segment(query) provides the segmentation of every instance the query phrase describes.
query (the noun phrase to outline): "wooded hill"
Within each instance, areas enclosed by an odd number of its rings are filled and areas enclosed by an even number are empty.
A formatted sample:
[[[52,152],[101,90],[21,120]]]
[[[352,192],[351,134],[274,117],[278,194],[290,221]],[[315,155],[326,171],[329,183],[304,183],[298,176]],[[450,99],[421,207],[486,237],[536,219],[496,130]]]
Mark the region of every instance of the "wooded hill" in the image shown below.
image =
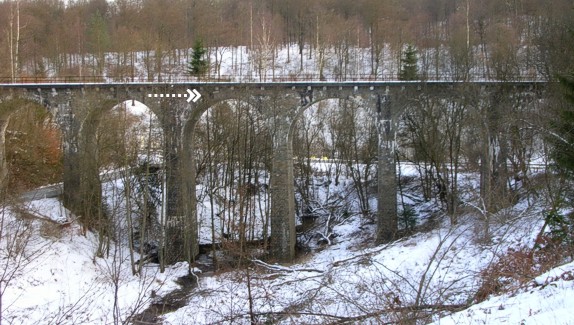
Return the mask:
[[[59,0],[13,0],[0,2],[0,77],[4,82],[62,76],[106,76],[120,79],[133,77],[138,65],[143,65],[148,79],[162,73],[166,62],[185,62],[193,45],[199,39],[212,51],[220,47],[245,46],[249,50],[262,48],[277,54],[278,49],[290,45],[288,60],[303,61],[323,54],[326,48],[342,54],[357,48],[367,49],[370,55],[362,63],[369,68],[370,74],[376,76],[386,63],[384,57],[390,54],[399,61],[408,44],[418,49],[422,76],[440,74],[441,65],[449,65],[454,79],[467,80],[471,70],[480,70],[481,78],[504,80],[523,78],[548,79],[572,69],[571,55],[573,46],[574,7],[570,0],[543,1],[539,0],[356,0],[288,0],[118,0],[114,1],[96,0],[65,1]]]

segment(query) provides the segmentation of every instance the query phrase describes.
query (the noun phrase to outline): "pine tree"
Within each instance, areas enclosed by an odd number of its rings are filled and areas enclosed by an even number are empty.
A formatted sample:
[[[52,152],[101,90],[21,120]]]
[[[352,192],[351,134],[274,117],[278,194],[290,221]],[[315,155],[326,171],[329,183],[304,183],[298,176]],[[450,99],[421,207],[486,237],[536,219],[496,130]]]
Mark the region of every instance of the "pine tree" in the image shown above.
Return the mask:
[[[195,42],[194,46],[192,50],[192,56],[191,60],[188,65],[188,73],[199,78],[207,72],[208,67],[208,63],[206,59],[204,59],[204,55],[206,54],[206,50],[203,46],[202,41],[198,39]]]
[[[417,63],[418,63],[417,51],[413,46],[409,44],[404,52],[404,56],[401,60],[401,68],[399,76],[399,80],[418,80],[418,67]]]
[[[552,124],[553,133],[552,141],[554,145],[554,149],[553,153],[554,159],[559,168],[568,173],[574,173],[574,75],[567,77],[559,77],[559,81],[563,87],[565,96],[567,103],[564,108],[560,110],[558,117]]]

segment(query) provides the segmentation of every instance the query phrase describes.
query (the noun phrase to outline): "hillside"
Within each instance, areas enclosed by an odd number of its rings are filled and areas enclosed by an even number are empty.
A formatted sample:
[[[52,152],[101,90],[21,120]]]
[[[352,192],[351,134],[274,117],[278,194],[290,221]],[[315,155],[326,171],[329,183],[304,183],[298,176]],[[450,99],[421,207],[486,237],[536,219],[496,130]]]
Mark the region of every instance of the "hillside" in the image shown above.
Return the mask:
[[[442,324],[520,322],[555,323],[568,324],[574,322],[574,315],[569,312],[573,302],[572,263],[556,267],[550,266],[571,260],[566,256],[547,265],[528,264],[528,259],[515,259],[516,252],[528,252],[534,245],[544,221],[541,217],[548,204],[541,198],[523,200],[497,214],[491,226],[491,239],[487,241],[480,237],[481,217],[470,209],[462,215],[458,225],[451,225],[434,203],[416,204],[418,231],[397,241],[381,246],[373,246],[374,226],[370,220],[356,215],[337,220],[333,227],[330,243],[323,243],[300,255],[293,264],[283,266],[265,262],[251,254],[240,268],[225,268],[214,273],[208,255],[201,256],[189,275],[185,262],[168,267],[163,274],[154,263],[146,265],[139,277],[131,274],[127,243],[111,243],[109,257],[94,257],[98,245],[97,234],[82,229],[68,212],[54,199],[45,199],[21,206],[4,209],[2,247],[10,247],[10,234],[19,234],[20,250],[2,258],[2,269],[9,271],[9,286],[2,288],[3,322],[17,324],[87,324],[120,323],[145,319],[167,324],[260,323],[286,324],[364,323],[435,323]],[[543,274],[511,278],[504,274],[506,266],[518,273],[528,270],[545,270]],[[414,186],[404,193],[414,203],[421,199],[420,194]],[[483,290],[493,278],[500,282],[500,287]],[[314,230],[321,232],[325,224],[318,220]],[[328,191],[338,191],[321,185],[324,197]],[[501,274],[487,273],[494,266]],[[115,196],[108,184],[107,197]],[[405,174],[415,172],[403,167]]]
[[[410,46],[418,52],[418,76],[423,79],[472,80],[508,80],[531,79],[553,80],[556,75],[570,71],[574,67],[566,58],[571,56],[572,40],[568,31],[572,29],[573,8],[568,0],[554,0],[550,6],[546,2],[526,0],[514,1],[485,0],[481,1],[414,0],[404,1],[378,0],[316,0],[311,4],[301,0],[280,1],[264,0],[180,1],[176,0],[116,1],[95,0],[83,1],[0,1],[0,25],[7,32],[0,34],[0,82],[80,81],[124,80],[139,81],[168,81],[183,76],[175,70],[186,71],[191,60],[190,50],[199,41],[208,49],[208,79],[236,78],[268,80],[277,77],[273,71],[277,71],[282,77],[330,80],[342,80],[350,78],[395,79],[399,76],[406,49]],[[226,56],[232,56],[233,71],[221,69]],[[285,52],[286,61],[278,60],[279,52]],[[291,66],[288,71],[280,71],[286,63]],[[241,66],[246,59],[250,60],[249,66]]]

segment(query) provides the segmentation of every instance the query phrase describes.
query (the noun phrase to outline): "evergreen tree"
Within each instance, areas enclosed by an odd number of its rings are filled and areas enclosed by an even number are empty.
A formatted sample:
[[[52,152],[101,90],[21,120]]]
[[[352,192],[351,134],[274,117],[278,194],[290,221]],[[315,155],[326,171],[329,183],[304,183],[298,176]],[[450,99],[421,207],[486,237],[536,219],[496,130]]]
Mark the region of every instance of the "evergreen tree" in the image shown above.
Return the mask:
[[[554,159],[560,169],[570,174],[574,173],[574,75],[567,77],[559,77],[559,81],[563,87],[567,105],[561,109],[556,120],[552,124],[554,151],[553,153]]]
[[[192,50],[192,56],[191,60],[188,65],[188,73],[199,78],[207,72],[208,67],[208,63],[204,56],[206,54],[206,50],[203,46],[202,41],[198,39],[195,42],[194,46]]]
[[[418,80],[418,67],[417,63],[418,63],[417,51],[413,46],[409,44],[405,50],[403,58],[401,58],[401,68],[399,76],[399,80]]]
[[[87,44],[91,52],[95,54],[97,59],[97,70],[96,74],[103,77],[106,64],[106,57],[105,53],[109,50],[111,43],[108,27],[108,23],[104,14],[103,14],[98,11],[92,15],[89,22],[88,35],[88,40]]]

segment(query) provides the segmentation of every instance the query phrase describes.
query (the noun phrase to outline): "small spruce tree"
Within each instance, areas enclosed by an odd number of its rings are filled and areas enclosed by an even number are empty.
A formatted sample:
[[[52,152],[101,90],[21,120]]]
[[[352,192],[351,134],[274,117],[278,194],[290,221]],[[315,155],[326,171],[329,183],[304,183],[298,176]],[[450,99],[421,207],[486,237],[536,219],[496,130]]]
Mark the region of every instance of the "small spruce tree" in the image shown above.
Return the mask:
[[[207,71],[208,67],[208,63],[204,56],[206,54],[206,50],[203,46],[202,41],[199,39],[195,41],[194,46],[192,50],[192,56],[191,60],[188,65],[188,73],[193,76],[197,76],[199,78],[204,75]]]
[[[567,105],[559,111],[558,117],[552,124],[552,131],[554,135],[552,141],[554,146],[553,157],[558,167],[563,171],[571,175],[574,174],[574,75],[567,77],[559,77],[559,81],[563,87]]]
[[[405,50],[403,58],[401,58],[401,69],[399,75],[399,80],[418,80],[418,67],[417,63],[418,63],[417,51],[413,46],[409,44]]]

